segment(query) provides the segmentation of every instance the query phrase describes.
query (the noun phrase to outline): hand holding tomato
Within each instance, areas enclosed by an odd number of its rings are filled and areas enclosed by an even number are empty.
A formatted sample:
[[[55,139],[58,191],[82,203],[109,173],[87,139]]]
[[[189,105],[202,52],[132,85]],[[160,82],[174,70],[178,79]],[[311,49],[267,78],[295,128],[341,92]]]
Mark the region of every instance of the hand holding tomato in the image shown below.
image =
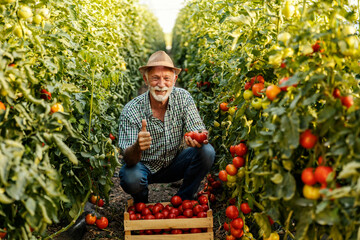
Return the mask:
[[[196,147],[200,148],[202,145],[203,144],[208,144],[208,142],[207,138],[208,132],[207,131],[199,132],[195,131],[197,132],[189,132],[185,134],[185,141],[188,146],[192,147]]]
[[[147,131],[146,128],[147,123],[145,119],[143,119],[142,122],[142,126],[141,130],[138,135],[138,144],[139,146],[141,151],[143,151],[149,149],[151,144],[151,139],[150,132]]]

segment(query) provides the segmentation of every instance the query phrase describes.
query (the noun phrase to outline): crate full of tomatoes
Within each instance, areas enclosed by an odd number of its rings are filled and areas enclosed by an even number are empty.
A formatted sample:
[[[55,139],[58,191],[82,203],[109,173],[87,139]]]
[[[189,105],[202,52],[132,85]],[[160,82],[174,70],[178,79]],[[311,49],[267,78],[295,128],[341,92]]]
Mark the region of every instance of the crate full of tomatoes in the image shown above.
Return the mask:
[[[151,203],[147,204],[143,203],[135,203],[131,200],[128,201],[127,209],[124,214],[124,220],[125,240],[156,240],[160,239],[165,240],[186,240],[190,239],[195,240],[213,240],[213,220],[212,211],[209,206],[207,195],[202,195],[196,200],[183,200],[178,196],[173,196],[169,202],[157,203]],[[162,238],[158,238],[160,234]]]

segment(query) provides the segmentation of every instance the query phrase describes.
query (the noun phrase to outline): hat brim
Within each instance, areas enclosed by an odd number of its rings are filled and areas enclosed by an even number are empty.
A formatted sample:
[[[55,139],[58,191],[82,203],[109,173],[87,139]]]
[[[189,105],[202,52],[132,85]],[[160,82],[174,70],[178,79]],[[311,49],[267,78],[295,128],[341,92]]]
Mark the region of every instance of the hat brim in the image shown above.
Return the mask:
[[[168,66],[170,65],[166,62],[158,62],[148,65],[143,66],[139,68],[139,72],[140,70],[141,74],[144,74],[147,69],[152,67],[161,66],[169,68],[175,70],[175,74],[178,75],[179,75],[182,70],[181,68],[177,68],[172,66]]]

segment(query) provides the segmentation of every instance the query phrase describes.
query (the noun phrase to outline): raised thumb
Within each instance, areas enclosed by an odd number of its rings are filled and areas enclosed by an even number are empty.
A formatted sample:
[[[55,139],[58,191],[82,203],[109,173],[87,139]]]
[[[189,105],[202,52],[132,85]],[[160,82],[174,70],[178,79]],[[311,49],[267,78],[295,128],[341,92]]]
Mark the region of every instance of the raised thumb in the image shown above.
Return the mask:
[[[142,126],[141,131],[146,131],[146,127],[147,123],[145,119],[142,119]]]

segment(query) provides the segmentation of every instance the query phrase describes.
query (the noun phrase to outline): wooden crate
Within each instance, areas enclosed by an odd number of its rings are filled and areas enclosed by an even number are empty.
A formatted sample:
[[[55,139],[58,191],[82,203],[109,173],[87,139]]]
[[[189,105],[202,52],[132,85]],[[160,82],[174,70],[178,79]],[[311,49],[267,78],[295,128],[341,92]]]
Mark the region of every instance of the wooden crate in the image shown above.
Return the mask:
[[[125,240],[191,240],[214,240],[213,227],[213,218],[212,211],[210,208],[207,212],[207,217],[205,218],[164,219],[144,220],[130,220],[129,215],[127,211],[128,207],[133,206],[133,201],[132,199],[128,201],[128,205],[124,214],[124,222]],[[182,229],[185,228],[206,228],[208,232],[196,233],[173,234],[165,235],[132,235],[131,231],[141,230],[156,229]],[[165,206],[170,203],[166,202],[161,204]],[[152,203],[146,204],[148,205]]]

